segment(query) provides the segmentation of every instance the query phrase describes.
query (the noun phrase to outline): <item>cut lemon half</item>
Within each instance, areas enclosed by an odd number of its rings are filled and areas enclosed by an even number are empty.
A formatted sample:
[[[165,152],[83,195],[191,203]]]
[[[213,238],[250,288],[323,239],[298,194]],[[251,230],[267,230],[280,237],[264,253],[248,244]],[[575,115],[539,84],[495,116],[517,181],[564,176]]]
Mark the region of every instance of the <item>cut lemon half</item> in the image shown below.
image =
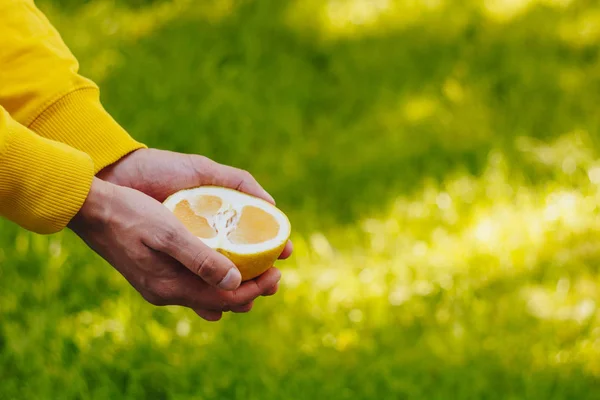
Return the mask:
[[[210,186],[204,186],[197,188],[182,190],[168,197],[163,203],[190,231],[207,245],[228,257],[238,268],[244,281],[257,277],[271,267],[282,252],[291,233],[290,223],[286,215],[276,207],[264,200],[232,189]]]

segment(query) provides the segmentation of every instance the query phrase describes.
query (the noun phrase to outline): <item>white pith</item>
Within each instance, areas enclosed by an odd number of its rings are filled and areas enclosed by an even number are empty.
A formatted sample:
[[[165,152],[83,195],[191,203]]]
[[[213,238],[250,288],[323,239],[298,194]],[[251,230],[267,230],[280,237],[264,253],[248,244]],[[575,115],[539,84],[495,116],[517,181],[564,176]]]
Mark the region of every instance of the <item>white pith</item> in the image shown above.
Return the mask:
[[[220,209],[214,216],[205,216],[210,225],[217,232],[217,236],[208,239],[199,237],[205,244],[214,249],[222,249],[238,254],[254,254],[273,249],[282,245],[289,237],[291,228],[288,218],[277,208],[264,200],[234,190],[217,187],[207,186],[177,192],[164,201],[163,205],[171,211],[183,200],[188,200],[194,211],[199,212],[194,209],[195,199],[203,195],[219,197],[222,202]],[[237,226],[242,210],[246,206],[253,206],[259,208],[273,216],[279,225],[279,230],[275,238],[256,244],[235,244],[230,242],[228,236]]]

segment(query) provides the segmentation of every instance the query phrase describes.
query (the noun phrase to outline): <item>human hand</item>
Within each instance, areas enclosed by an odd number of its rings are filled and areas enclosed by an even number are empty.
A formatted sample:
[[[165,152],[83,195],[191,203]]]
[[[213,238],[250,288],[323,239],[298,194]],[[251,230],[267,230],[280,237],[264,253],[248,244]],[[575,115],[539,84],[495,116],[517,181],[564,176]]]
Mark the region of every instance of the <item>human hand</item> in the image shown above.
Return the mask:
[[[257,278],[241,284],[241,274],[229,259],[205,245],[187,230],[161,203],[135,190],[119,186],[94,178],[89,194],[81,209],[69,224],[70,228],[94,250],[119,271],[146,300],[155,305],[181,305],[191,308],[201,317],[210,321],[220,320],[223,311],[246,312],[251,309],[253,300],[262,295],[275,294],[281,274],[277,269],[273,268]]]
[[[205,185],[212,185],[232,188],[261,198],[274,204],[274,200],[260,185],[251,174],[246,171],[217,163],[203,156],[178,153],[155,149],[139,149],[124,157],[115,163],[105,168],[97,174],[99,178],[118,185],[135,189],[161,202],[165,200],[168,196],[180,190]],[[289,240],[279,258],[284,259],[290,256],[292,252],[292,244]]]

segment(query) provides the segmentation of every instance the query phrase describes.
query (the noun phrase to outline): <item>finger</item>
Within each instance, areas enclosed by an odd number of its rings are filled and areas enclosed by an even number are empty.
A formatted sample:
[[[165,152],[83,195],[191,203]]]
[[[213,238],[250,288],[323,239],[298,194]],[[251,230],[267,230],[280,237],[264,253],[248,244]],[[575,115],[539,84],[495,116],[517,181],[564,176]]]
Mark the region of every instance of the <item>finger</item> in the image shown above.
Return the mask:
[[[227,291],[216,288],[210,286],[200,278],[185,270],[175,281],[171,283],[169,290],[171,304],[175,304],[185,306],[196,310],[201,309],[219,311],[228,311],[235,307],[242,306],[251,302],[268,291],[279,281],[281,274],[277,269],[272,268],[260,276],[252,280],[245,282],[235,291]]]
[[[275,205],[273,197],[263,188],[249,172],[233,167],[217,163],[207,158],[199,156],[191,157],[194,170],[197,171],[200,184],[221,186],[234,189],[263,199]]]
[[[253,306],[253,302],[249,302],[251,303],[243,304],[245,305],[231,307],[231,311],[235,313],[245,313],[250,312]]]
[[[222,317],[222,313],[221,311],[217,311],[201,309],[195,309],[194,312],[206,321],[213,322],[219,321]]]
[[[292,242],[288,240],[282,252],[279,257],[279,259],[285,259],[289,258],[293,251],[293,246]]]
[[[276,268],[272,267],[260,276],[252,280],[243,283],[238,290],[225,293],[225,301],[232,306],[245,304],[250,302],[256,298],[263,295],[269,291],[278,283],[281,278],[281,272]]]
[[[214,179],[218,181],[214,183],[225,187],[229,187],[242,192],[261,198],[272,204],[275,204],[275,200],[257,181],[249,172],[234,167],[218,164],[215,169]]]
[[[271,296],[277,293],[277,292],[279,288],[279,281],[277,284],[270,289],[266,291],[263,295],[264,296]]]
[[[162,230],[149,238],[145,243],[149,247],[160,252],[167,254],[182,264],[193,273],[201,278],[210,285],[225,290],[233,290],[240,286],[241,280],[241,275],[237,268],[228,258],[207,246],[199,239],[192,234],[185,228],[181,222],[170,216],[163,219],[171,222],[170,226],[164,226]]]

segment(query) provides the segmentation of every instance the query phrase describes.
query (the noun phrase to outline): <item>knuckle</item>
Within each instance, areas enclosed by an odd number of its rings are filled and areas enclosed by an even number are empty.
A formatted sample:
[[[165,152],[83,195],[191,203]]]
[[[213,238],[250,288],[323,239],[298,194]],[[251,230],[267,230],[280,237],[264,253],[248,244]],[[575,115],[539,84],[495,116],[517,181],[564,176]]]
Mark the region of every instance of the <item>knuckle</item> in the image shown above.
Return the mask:
[[[201,310],[199,310],[195,312],[203,319],[210,322],[214,322],[219,321],[222,317],[222,313],[220,312]]]
[[[249,171],[245,170],[240,170],[241,177],[245,180],[250,180],[254,179],[252,175]]]
[[[237,171],[238,179],[236,179],[240,182],[237,184],[236,190],[241,190],[248,185],[254,182],[255,182],[255,180],[251,173],[245,170],[239,169]]]
[[[141,294],[145,301],[146,301],[152,305],[157,306],[163,306],[167,305],[167,304],[166,300],[151,292],[143,292]]]
[[[154,235],[153,241],[158,249],[168,249],[173,247],[174,243],[177,239],[177,232],[175,228],[168,226],[166,226]]]
[[[158,302],[163,303],[161,305],[174,304],[177,298],[175,289],[170,285],[163,283],[159,283],[152,286],[150,291],[155,299],[158,299]]]
[[[236,310],[237,313],[247,313],[251,311],[253,307],[253,303],[248,303],[238,307]]]
[[[190,154],[189,157],[190,157],[190,161],[198,165],[209,164],[213,162],[212,160],[207,157],[203,155],[194,154]]]
[[[193,263],[194,267],[194,272],[199,276],[207,280],[212,281],[218,278],[219,267],[214,257],[211,257],[208,251],[201,251],[195,258]]]
[[[219,309],[224,310],[228,310],[230,307],[235,305],[235,295],[231,292],[222,292],[218,299],[217,298],[218,302]]]
[[[216,164],[216,162],[209,158],[203,155],[196,155],[196,162],[200,165],[208,166],[212,166]]]
[[[249,172],[245,170],[241,170],[241,177],[243,182],[248,182],[246,183],[254,182],[255,180],[252,174]]]
[[[248,301],[248,299],[238,299],[240,298],[236,299],[231,303],[232,308],[233,307],[241,307],[245,305]]]
[[[228,304],[233,307],[240,307],[245,305],[254,300],[255,299],[247,296],[244,297],[234,292],[229,295],[229,300]]]
[[[189,154],[187,159],[188,167],[195,173],[201,176],[206,175],[206,170],[212,167],[215,162],[205,156],[201,155],[193,154]]]

